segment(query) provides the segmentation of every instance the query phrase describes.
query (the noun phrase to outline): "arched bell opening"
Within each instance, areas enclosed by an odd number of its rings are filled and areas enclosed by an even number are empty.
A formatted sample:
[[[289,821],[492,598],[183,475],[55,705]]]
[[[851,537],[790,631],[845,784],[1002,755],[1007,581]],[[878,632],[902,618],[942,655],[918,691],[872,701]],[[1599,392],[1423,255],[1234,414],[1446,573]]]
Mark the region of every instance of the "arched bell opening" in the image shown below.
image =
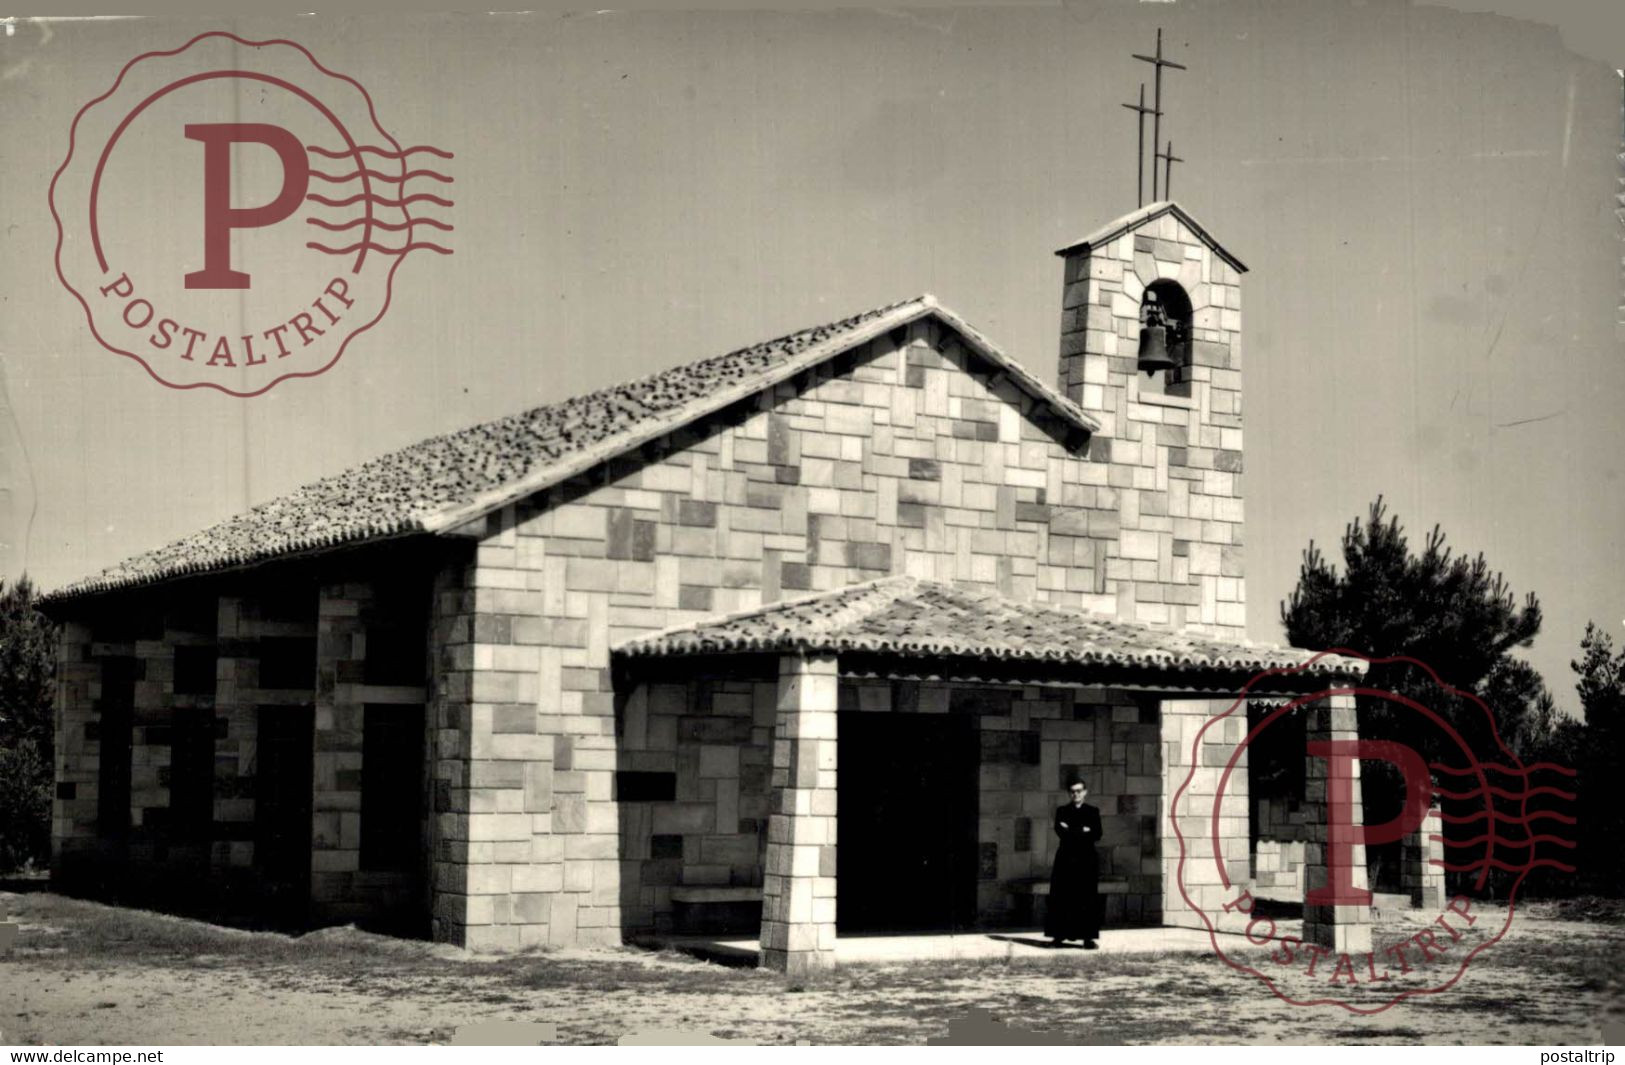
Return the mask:
[[[1141,390],[1188,396],[1188,375],[1192,314],[1191,300],[1177,281],[1163,279],[1152,283],[1144,290],[1140,310],[1141,328],[1136,370],[1149,376]]]

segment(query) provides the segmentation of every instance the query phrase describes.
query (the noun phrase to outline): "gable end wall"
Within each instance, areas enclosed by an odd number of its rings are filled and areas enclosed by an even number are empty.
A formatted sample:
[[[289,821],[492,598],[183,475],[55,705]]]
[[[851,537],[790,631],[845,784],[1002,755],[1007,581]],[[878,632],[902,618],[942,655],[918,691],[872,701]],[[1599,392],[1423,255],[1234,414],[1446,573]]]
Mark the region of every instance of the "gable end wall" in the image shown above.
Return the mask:
[[[1109,463],[1069,447],[1030,416],[1036,402],[963,347],[955,333],[925,319],[760,394],[752,407],[718,416],[581,478],[490,514],[472,566],[443,590],[439,631],[459,641],[440,653],[455,664],[456,683],[440,686],[438,718],[464,735],[445,734],[441,758],[468,757],[469,773],[449,787],[451,807],[438,825],[443,853],[456,859],[437,874],[437,936],[487,949],[620,941],[623,812],[614,801],[618,716],[626,726],[628,693],[613,690],[609,648],[630,636],[897,572],[1230,636],[1241,636],[1239,614],[1222,625],[1214,604],[1223,566],[1218,527],[1206,520],[1138,507],[1139,480],[1164,476],[1153,450]],[[1178,555],[1176,538],[1204,547]],[[1202,494],[1200,481],[1180,497]]]

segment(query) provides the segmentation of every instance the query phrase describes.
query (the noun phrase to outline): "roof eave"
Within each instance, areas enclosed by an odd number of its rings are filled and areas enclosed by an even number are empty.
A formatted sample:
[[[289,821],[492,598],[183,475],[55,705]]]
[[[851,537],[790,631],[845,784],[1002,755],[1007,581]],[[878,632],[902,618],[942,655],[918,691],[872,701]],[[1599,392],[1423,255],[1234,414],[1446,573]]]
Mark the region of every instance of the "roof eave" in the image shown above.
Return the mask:
[[[99,596],[114,594],[135,588],[151,588],[194,578],[222,576],[247,572],[270,565],[317,557],[423,535],[426,531],[409,521],[390,531],[342,539],[313,540],[270,555],[236,558],[220,563],[189,564],[151,573],[130,575],[126,578],[108,580],[97,577],[85,578],[51,591],[37,601],[45,612]]]
[[[944,654],[922,654],[812,646],[774,646],[763,644],[729,650],[711,647],[662,651],[644,647],[621,647],[612,655],[616,668],[646,674],[687,673],[703,663],[719,664],[792,654],[826,654],[836,658],[838,674],[847,678],[1061,687],[1107,688],[1184,696],[1303,696],[1344,689],[1360,680],[1362,670],[1341,665],[1310,670],[1304,663],[1263,668],[1224,664],[1127,662],[1104,660],[1056,660],[1019,656],[996,657]]]
[[[1167,664],[1101,661],[1053,662],[1030,658],[983,658],[960,656],[924,656],[910,657],[864,652],[848,652],[837,656],[841,675],[854,678],[883,677],[896,680],[941,681],[1078,688],[1105,688],[1182,696],[1303,696],[1344,689],[1361,679],[1358,671],[1335,669],[1311,671],[1298,667],[1277,666],[1257,669],[1227,665]]]
[[[1000,349],[953,311],[943,306],[928,294],[923,299],[939,319],[957,332],[983,357],[1001,367],[1014,383],[1034,398],[1042,400],[1079,430],[1091,434],[1100,431],[1102,423],[1076,403],[1062,395]]]

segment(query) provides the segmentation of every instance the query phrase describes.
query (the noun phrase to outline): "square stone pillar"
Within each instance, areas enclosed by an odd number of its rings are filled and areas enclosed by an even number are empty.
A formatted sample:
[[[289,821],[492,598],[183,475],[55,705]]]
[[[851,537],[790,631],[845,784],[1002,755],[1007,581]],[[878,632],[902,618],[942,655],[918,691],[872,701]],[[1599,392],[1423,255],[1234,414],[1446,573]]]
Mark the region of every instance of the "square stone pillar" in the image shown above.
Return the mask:
[[[248,599],[235,595],[222,595],[217,606],[218,657],[216,666],[214,803],[212,816],[214,845],[213,866],[251,869],[254,860],[256,775],[258,764],[258,720],[253,697],[258,675],[258,649]]]
[[[58,646],[55,712],[55,786],[52,819],[53,877],[61,882],[68,867],[83,854],[94,852],[98,834],[99,743],[95,740],[99,710],[92,692],[100,690],[101,664],[91,656],[93,636],[90,624],[69,620],[62,625]]]
[[[1248,760],[1244,749],[1220,795],[1219,788],[1225,769],[1247,731],[1245,707],[1235,707],[1232,699],[1160,699],[1160,735],[1164,747],[1159,825],[1162,887],[1162,925],[1206,930],[1213,921],[1224,931],[1240,931],[1246,926],[1245,914],[1223,908],[1251,889]],[[1217,854],[1214,847],[1213,816],[1219,813]],[[1178,818],[1179,837],[1172,832],[1171,818]],[[1179,866],[1184,860],[1183,895]]]
[[[365,628],[362,615],[370,608],[374,594],[370,584],[331,582],[319,586],[317,610],[317,674],[315,702],[313,770],[312,901],[326,920],[367,915],[343,908],[346,902],[353,902],[360,875],[360,848],[365,707],[360,686],[365,668]]]
[[[1304,901],[1303,942],[1324,947],[1335,953],[1369,952],[1372,948],[1371,899],[1363,844],[1351,840],[1354,830],[1364,822],[1358,759],[1346,756],[1325,757],[1306,753]],[[1359,738],[1354,695],[1337,693],[1307,708],[1306,732],[1308,744],[1353,742]],[[1327,892],[1334,883],[1340,884],[1347,900],[1329,904],[1310,901],[1318,894]],[[1345,816],[1334,819],[1340,795],[1346,798]]]
[[[1443,835],[1440,808],[1434,804],[1428,811],[1419,827],[1407,835],[1403,842],[1401,872],[1402,886],[1409,895],[1412,906],[1424,909],[1442,909],[1446,902],[1444,869],[1439,863],[1445,858],[1443,841],[1431,838]]]
[[[836,930],[836,816],[837,666],[836,657],[787,655],[781,658],[772,760],[772,801],[765,858],[760,966],[798,977],[833,965]]]

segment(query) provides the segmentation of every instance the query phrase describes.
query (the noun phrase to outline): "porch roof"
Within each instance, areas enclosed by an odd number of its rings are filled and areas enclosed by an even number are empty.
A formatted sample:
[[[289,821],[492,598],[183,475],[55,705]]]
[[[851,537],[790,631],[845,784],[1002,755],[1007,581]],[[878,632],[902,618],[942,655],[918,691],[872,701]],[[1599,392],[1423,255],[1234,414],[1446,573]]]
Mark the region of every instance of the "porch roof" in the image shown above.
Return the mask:
[[[1178,687],[1184,677],[1228,675],[1240,681],[1266,670],[1278,670],[1316,683],[1363,676],[1367,664],[1356,658],[1181,632],[1046,603],[1011,599],[992,592],[903,576],[893,576],[698,622],[627,640],[614,649],[627,659],[760,653],[802,653],[965,661],[1053,668],[1075,678],[1078,667],[1099,667],[1120,674],[1125,668],[1142,675],[1165,675]]]

